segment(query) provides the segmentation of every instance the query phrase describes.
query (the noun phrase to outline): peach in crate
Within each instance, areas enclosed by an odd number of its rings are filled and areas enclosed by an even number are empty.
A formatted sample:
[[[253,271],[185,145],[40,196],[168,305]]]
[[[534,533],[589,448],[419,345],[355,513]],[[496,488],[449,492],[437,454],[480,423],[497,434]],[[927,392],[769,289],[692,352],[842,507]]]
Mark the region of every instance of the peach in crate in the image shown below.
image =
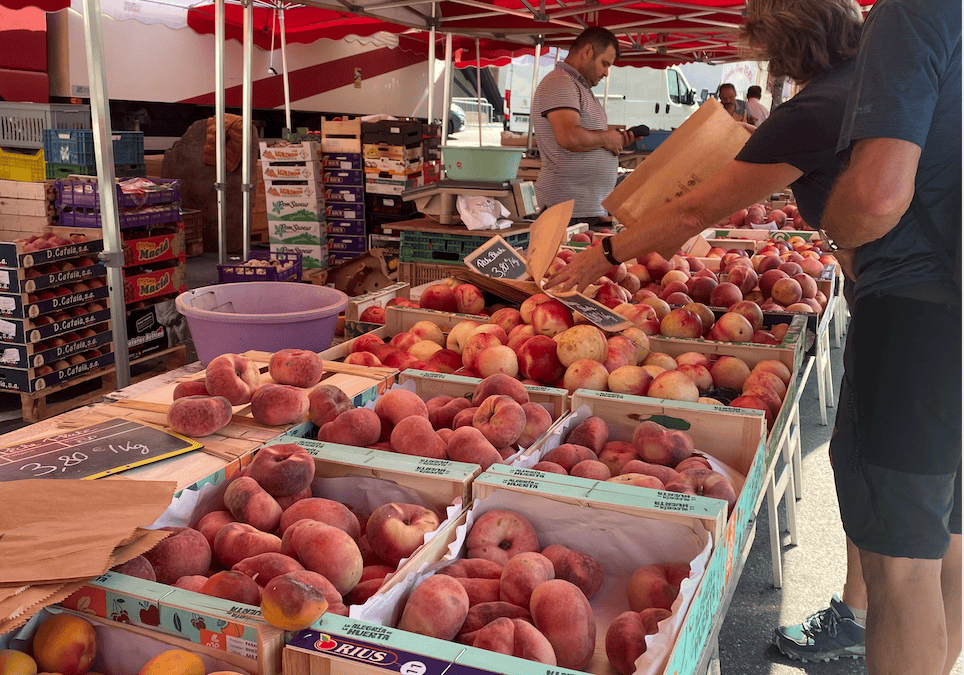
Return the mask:
[[[360,646],[449,660],[449,635],[454,633],[459,663],[465,667],[524,675],[545,674],[547,663],[561,672],[606,673],[610,667],[605,654],[605,638],[611,623],[630,607],[626,588],[635,571],[646,564],[683,563],[690,567],[670,617],[659,623],[656,634],[648,636],[648,650],[639,663],[644,672],[663,672],[699,587],[715,541],[712,532],[718,529],[720,513],[701,519],[675,515],[669,518],[610,493],[597,500],[589,490],[530,480],[485,474],[473,482],[474,504],[457,527],[443,534],[449,547],[436,549],[440,555],[398,586],[407,588],[393,603],[366,603],[352,619],[324,615],[317,627],[333,645],[328,649],[307,633],[296,634],[288,646],[291,665],[306,665],[313,659],[341,661],[347,652],[338,646],[350,642]],[[476,526],[492,530],[492,536],[513,536],[509,530],[499,535],[499,522],[508,514],[515,514],[529,526],[527,551],[508,561],[498,580],[484,567],[499,564],[467,557]],[[506,600],[479,602],[465,602],[463,594],[473,583],[490,583],[502,584]],[[424,609],[462,596],[458,617]],[[633,539],[634,546],[624,548],[611,532]],[[588,572],[579,566],[590,556],[597,566]],[[512,605],[528,596],[527,608]],[[578,583],[586,581],[589,594]]]

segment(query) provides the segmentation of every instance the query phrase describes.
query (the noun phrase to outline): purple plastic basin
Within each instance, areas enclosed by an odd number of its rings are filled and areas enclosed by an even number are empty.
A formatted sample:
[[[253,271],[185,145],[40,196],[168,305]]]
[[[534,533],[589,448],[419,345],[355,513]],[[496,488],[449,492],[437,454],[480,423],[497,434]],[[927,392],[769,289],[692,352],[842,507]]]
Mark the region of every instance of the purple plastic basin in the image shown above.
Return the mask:
[[[241,353],[248,350],[272,352],[287,348],[299,348],[318,352],[330,348],[338,315],[347,306],[348,298],[345,293],[328,287],[290,282],[244,282],[203,287],[180,294],[176,299],[176,307],[187,319],[199,359],[204,365],[223,353]]]

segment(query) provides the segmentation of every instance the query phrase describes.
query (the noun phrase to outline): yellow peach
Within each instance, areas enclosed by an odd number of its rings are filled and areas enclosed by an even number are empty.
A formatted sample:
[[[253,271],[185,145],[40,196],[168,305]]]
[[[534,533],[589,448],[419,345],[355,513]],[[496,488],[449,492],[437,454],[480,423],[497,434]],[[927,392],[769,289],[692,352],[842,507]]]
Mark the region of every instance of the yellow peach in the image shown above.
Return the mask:
[[[85,619],[66,613],[60,613],[52,616],[40,625],[34,635],[33,642],[33,653],[38,669],[69,675],[80,675],[87,672],[96,655],[97,647],[96,635],[93,626]]]
[[[0,675],[35,675],[37,672],[37,665],[33,658],[28,655],[18,651],[10,649],[0,650]]]
[[[319,619],[329,606],[322,589],[325,584],[323,576],[305,569],[281,575],[271,580],[264,589],[260,607],[265,620],[272,625],[283,630],[300,630],[306,628]]]
[[[193,653],[182,650],[168,650],[150,659],[139,671],[139,675],[205,675],[205,668],[200,657]]]

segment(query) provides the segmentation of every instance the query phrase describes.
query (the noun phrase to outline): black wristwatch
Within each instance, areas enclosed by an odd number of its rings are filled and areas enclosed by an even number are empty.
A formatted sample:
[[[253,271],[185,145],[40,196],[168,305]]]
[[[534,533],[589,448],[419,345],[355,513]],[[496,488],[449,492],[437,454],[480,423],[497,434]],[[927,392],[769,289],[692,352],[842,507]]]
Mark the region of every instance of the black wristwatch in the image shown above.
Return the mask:
[[[613,265],[618,265],[622,262],[614,256],[612,246],[612,236],[607,236],[602,241],[601,247],[604,254],[605,259]]]

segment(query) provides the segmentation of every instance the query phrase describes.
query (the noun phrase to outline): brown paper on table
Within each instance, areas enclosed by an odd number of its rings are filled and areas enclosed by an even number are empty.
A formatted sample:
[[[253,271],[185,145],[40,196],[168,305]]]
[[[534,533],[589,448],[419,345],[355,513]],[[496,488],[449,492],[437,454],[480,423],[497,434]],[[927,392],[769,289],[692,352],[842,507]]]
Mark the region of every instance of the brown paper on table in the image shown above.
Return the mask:
[[[170,506],[176,486],[174,481],[107,481],[35,479],[0,483],[0,504],[17,506],[0,510],[0,586],[14,586],[93,577],[104,573],[112,564],[112,554],[117,546],[130,542],[137,528],[152,524]]]
[[[647,212],[696,188],[714,176],[737,155],[751,134],[729,115],[717,100],[710,98],[690,117],[665,140],[624,180],[603,200],[602,205],[624,225],[631,229],[659,229],[665,225],[647,218]],[[672,250],[656,251],[668,259],[688,238],[684,237],[672,245]]]
[[[32,616],[45,607],[61,602],[77,591],[84,587],[87,581],[79,581],[66,584],[49,584],[28,587],[19,594],[6,596],[3,593],[8,589],[0,589],[0,634],[4,634],[18,628],[29,620]]]
[[[77,580],[0,588],[0,634],[6,633],[25,623],[31,616],[45,607],[62,601],[81,588],[89,581],[90,577],[82,577]],[[149,550],[161,540],[170,535],[170,532],[138,528],[130,541],[117,547],[112,553],[108,565],[108,569],[124,563]]]

